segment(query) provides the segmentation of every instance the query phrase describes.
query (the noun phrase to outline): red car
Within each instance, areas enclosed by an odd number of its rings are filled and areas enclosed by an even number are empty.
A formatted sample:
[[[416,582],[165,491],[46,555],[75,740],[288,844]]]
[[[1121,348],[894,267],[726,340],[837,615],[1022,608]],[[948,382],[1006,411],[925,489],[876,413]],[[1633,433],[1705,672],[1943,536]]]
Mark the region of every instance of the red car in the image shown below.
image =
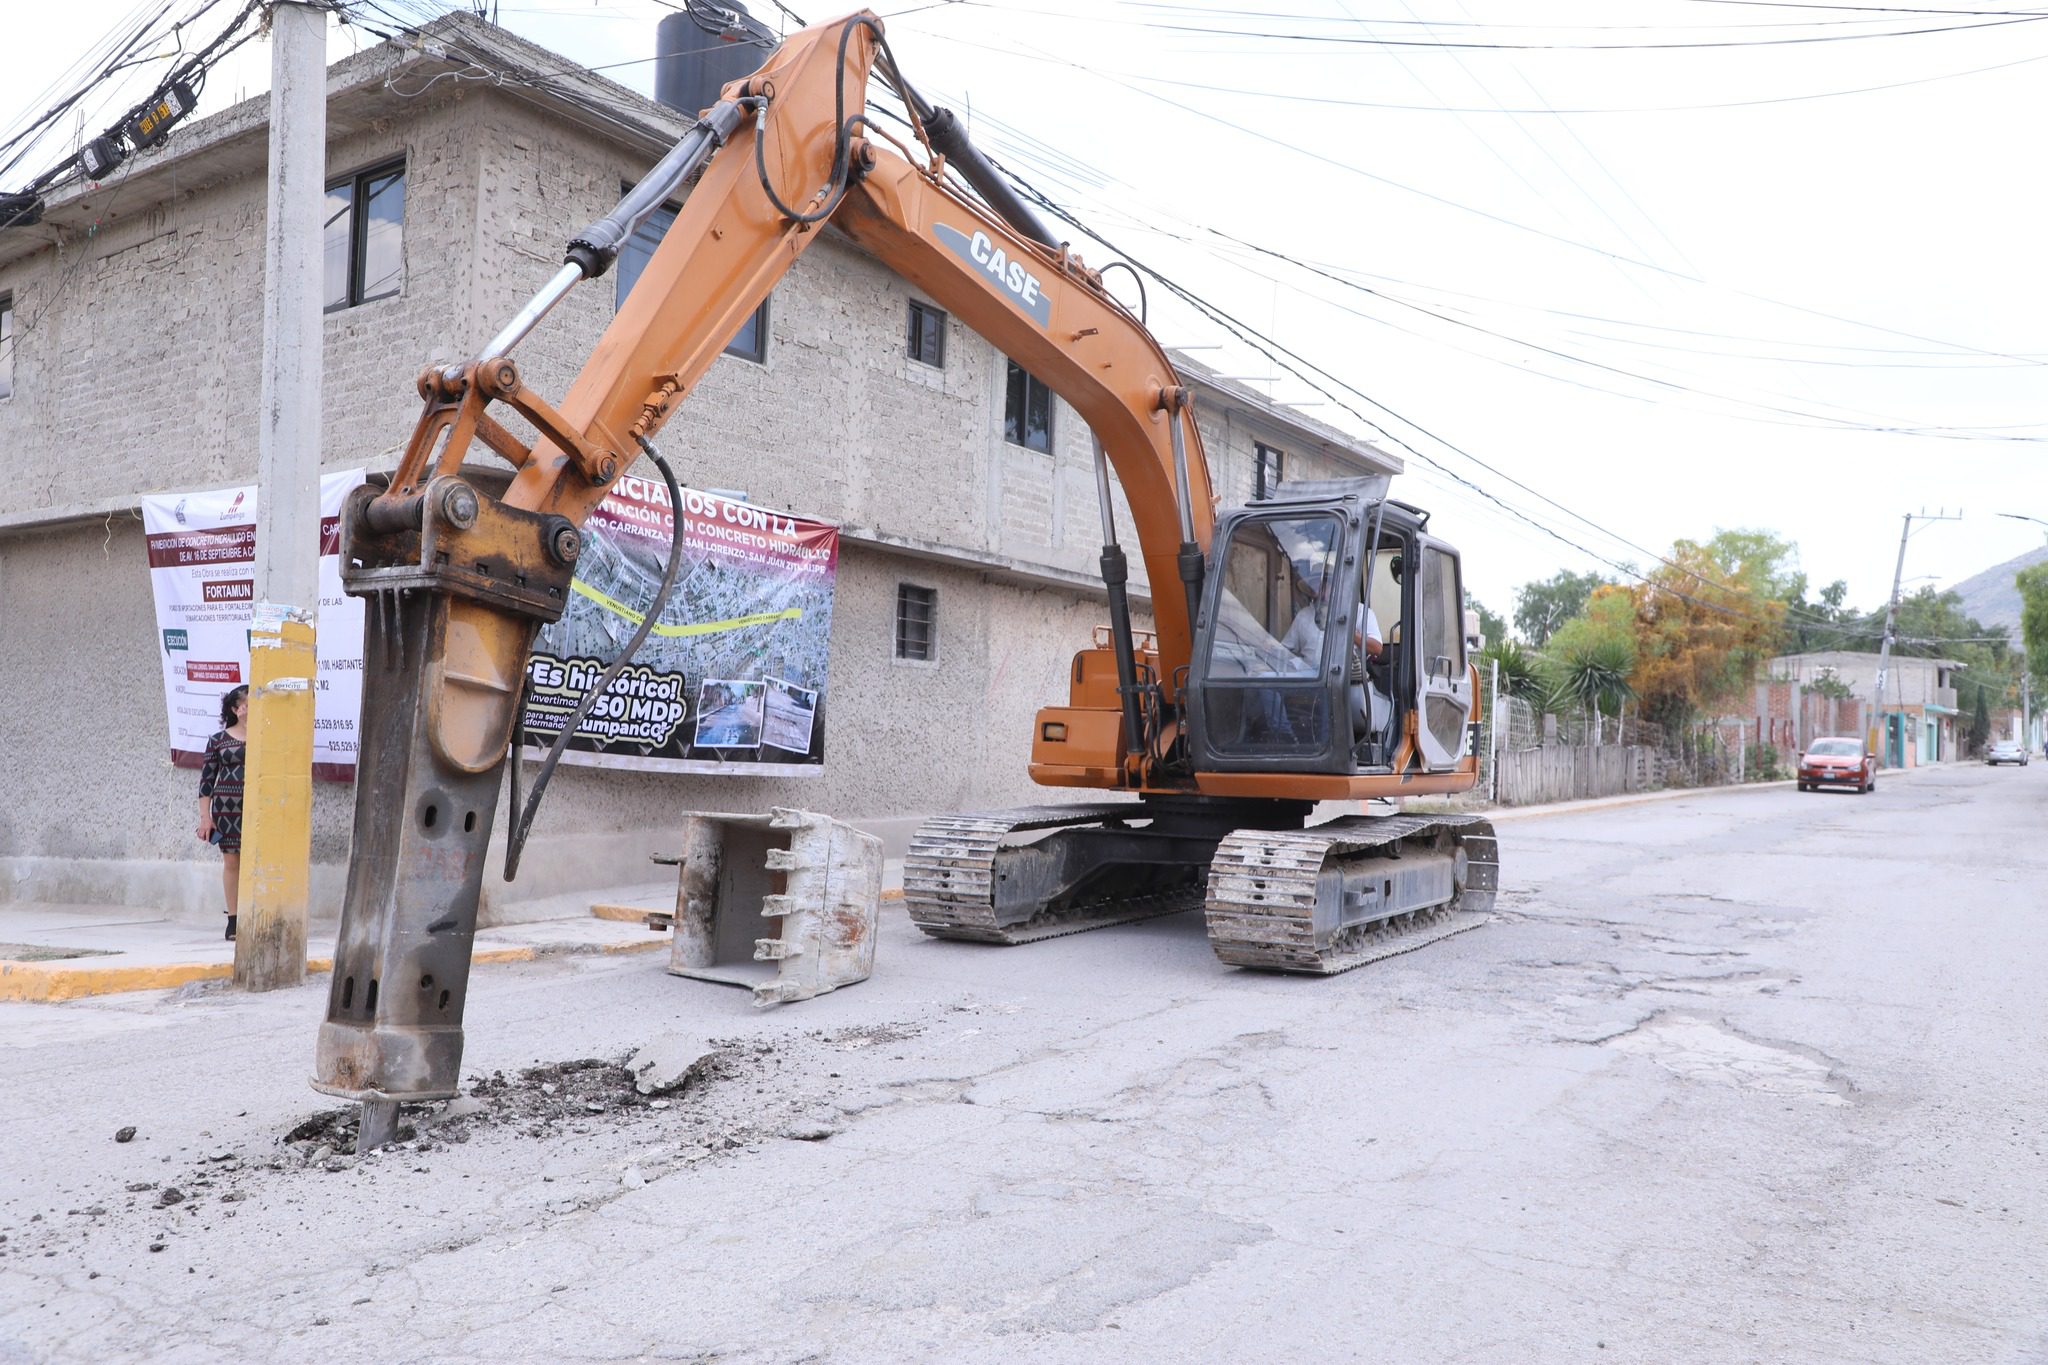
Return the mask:
[[[1877,765],[1875,755],[1865,752],[1860,741],[1852,738],[1824,738],[1816,740],[1800,758],[1797,771],[1797,786],[1800,791],[1816,790],[1824,786],[1845,786],[1862,793],[1874,790]]]

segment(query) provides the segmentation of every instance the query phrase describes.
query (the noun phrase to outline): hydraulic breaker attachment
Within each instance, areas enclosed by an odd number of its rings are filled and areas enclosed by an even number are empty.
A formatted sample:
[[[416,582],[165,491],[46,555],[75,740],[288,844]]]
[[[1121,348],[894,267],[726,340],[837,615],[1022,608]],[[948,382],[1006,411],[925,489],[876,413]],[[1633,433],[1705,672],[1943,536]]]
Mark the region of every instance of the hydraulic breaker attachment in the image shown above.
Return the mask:
[[[873,967],[883,864],[880,840],[825,816],[777,807],[770,815],[693,813],[685,824],[669,971],[680,976],[751,987],[757,1007],[805,999],[866,979]]]
[[[482,875],[510,736],[534,632],[563,611],[580,539],[565,519],[504,506],[482,472],[434,478],[394,516],[375,504],[381,489],[358,488],[343,511],[342,558],[345,589],[366,601],[365,662],[354,836],[327,1013],[317,1044],[315,1089],[365,1102],[367,1120],[390,1118],[396,1103],[450,1097],[458,1092],[463,1014]]]

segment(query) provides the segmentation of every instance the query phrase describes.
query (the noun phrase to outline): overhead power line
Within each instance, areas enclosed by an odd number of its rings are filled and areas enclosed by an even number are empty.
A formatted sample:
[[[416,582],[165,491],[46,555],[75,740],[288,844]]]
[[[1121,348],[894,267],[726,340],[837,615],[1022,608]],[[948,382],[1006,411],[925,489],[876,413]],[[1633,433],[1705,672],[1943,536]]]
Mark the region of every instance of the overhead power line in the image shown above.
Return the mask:
[[[2036,358],[1934,337],[1834,313],[1733,286],[1715,284],[1701,276],[1556,233],[1370,171],[1352,161],[1315,152],[1294,140],[1269,134],[1238,119],[1224,116],[1138,87],[1089,65],[1040,52],[1028,54],[1036,59],[1062,65],[1126,89],[1133,93],[1341,172],[1516,231],[1526,233],[1578,251],[1631,265],[1685,283],[1712,289],[1788,311],[1904,339],[1923,342],[1953,350],[2029,364],[2044,363]],[[1014,56],[1016,48],[990,49]],[[985,45],[947,38],[977,48]]]
[[[1162,30],[1274,41],[1386,48],[1498,51],[1676,51],[1804,45],[1924,36],[2042,22],[2048,14],[2031,13],[1976,22],[1895,29],[1878,32],[1820,34],[1742,39],[1623,42],[1473,42],[1441,39],[1419,40],[1325,34],[1298,34],[1215,28],[1197,25],[1147,24]]]
[[[2048,60],[2048,52],[1985,66],[1858,87],[1700,103],[1664,105],[1557,106],[1483,106],[1399,103],[1214,84],[1139,73],[1113,73],[1117,79],[1243,97],[1309,104],[1326,107],[1426,113],[1562,116],[1698,112],[1750,108],[1865,95],[1987,74]],[[965,45],[982,46],[948,35],[933,35]]]

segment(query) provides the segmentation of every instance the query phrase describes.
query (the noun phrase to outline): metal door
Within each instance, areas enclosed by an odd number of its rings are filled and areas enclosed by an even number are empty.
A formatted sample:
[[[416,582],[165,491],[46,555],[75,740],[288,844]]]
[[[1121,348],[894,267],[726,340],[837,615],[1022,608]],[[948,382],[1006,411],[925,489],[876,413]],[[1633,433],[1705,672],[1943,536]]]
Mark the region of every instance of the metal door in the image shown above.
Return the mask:
[[[1416,585],[1416,613],[1413,663],[1421,706],[1417,728],[1424,768],[1433,772],[1453,768],[1467,754],[1473,692],[1465,655],[1464,610],[1459,557],[1453,548],[1425,537],[1420,540],[1421,573]]]

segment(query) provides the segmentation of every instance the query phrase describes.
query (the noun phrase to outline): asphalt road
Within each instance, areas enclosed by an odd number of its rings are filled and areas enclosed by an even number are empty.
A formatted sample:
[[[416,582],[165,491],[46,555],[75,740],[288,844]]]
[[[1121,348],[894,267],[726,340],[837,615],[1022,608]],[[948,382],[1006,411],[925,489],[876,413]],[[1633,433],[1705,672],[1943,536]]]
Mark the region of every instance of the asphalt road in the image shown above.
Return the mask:
[[[480,969],[470,1000],[469,1069],[487,1077],[483,1112],[364,1162],[314,1161],[284,1136],[327,1106],[305,1087],[322,987],[249,998],[216,989],[0,1010],[0,1361],[430,1360],[1007,1361],[2048,1361],[2048,1196],[2041,1139],[2048,951],[2048,765],[1889,775],[1874,795],[1731,792],[1502,823],[1506,893],[1494,924],[1333,980],[1262,976],[1218,966],[1193,915],[1007,950],[923,941],[890,907],[874,980],[814,1001],[755,1014],[744,992],[666,976],[655,956]],[[553,1070],[522,1086],[517,1068],[622,1053],[670,1030],[722,1039],[718,1071],[658,1108],[575,1086],[610,1073]]]

